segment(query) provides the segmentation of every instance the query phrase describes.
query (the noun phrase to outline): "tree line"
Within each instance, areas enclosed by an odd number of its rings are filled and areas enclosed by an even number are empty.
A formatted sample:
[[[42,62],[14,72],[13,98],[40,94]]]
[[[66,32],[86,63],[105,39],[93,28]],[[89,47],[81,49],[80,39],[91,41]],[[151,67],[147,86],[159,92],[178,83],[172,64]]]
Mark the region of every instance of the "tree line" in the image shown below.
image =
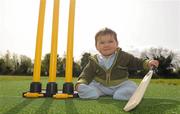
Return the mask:
[[[156,76],[153,77],[156,78],[180,78],[180,59],[179,54],[167,49],[161,48],[149,48],[151,49],[147,49],[140,53],[140,58],[143,59],[155,59],[159,61],[161,63],[156,71]],[[5,54],[0,57],[0,75],[24,75],[31,76],[33,73],[33,61],[28,57],[24,55],[18,55],[14,53],[12,55],[8,50]],[[88,58],[93,54],[89,53],[86,52],[82,54],[82,56],[79,61],[74,61],[73,59],[73,76],[77,77],[82,71],[88,62],[89,60]],[[47,53],[43,58],[41,61],[41,75],[44,76],[49,76],[50,55],[50,53]],[[61,77],[65,76],[65,70],[66,58],[64,57],[60,57],[58,54],[57,57],[57,66],[56,73],[57,71],[57,76],[61,76]],[[142,78],[147,72],[146,70],[142,70],[138,71],[134,70],[129,70],[130,77],[133,78]]]

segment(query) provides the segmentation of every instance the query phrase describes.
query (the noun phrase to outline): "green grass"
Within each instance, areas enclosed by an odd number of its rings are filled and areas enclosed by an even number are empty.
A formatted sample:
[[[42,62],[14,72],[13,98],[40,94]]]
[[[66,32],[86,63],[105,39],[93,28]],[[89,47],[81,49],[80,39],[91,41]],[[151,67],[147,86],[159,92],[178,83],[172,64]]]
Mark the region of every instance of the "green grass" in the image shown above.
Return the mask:
[[[123,109],[126,103],[126,101],[113,100],[112,97],[102,97],[97,100],[83,100],[78,98],[62,100],[49,98],[35,98],[37,99],[23,98],[22,93],[28,90],[32,79],[32,77],[18,76],[0,76],[0,114],[180,114],[180,80],[176,79],[172,79],[168,80],[166,79],[152,80],[145,94],[144,98],[138,107],[130,112],[124,112]],[[64,78],[57,78],[58,88],[62,89],[62,85]],[[47,81],[47,77],[41,78],[42,82],[43,88],[45,88]],[[135,80],[138,84],[141,80]]]

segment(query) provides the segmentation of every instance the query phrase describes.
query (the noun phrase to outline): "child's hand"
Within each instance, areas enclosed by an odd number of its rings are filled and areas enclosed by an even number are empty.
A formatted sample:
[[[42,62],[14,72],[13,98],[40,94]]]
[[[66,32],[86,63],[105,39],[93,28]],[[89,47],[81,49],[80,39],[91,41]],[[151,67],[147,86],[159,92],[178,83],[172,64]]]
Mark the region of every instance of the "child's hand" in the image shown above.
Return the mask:
[[[148,64],[149,68],[154,67],[152,66],[158,67],[159,65],[159,61],[155,60],[150,60]]]

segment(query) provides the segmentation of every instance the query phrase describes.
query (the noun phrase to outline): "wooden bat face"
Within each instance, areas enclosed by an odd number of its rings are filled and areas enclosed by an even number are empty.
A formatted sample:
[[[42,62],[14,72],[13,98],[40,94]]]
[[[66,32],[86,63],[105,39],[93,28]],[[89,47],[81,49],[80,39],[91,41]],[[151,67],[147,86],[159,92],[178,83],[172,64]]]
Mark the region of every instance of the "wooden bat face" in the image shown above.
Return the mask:
[[[150,70],[145,76],[134,93],[131,97],[128,102],[123,109],[126,111],[129,111],[135,108],[141,101],[143,97],[147,87],[150,81],[153,74],[153,70]]]

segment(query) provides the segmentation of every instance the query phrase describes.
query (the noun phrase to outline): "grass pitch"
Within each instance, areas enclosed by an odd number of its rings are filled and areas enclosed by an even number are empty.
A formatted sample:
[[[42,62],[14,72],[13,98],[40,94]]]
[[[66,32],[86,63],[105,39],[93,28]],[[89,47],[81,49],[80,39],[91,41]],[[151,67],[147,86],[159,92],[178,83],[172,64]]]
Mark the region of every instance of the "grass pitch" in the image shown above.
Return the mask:
[[[180,114],[180,80],[178,79],[169,80],[165,79],[151,80],[150,85],[149,85],[144,98],[140,104],[133,110],[129,112],[123,112],[123,108],[128,101],[123,101],[113,100],[111,96],[102,97],[97,100],[83,100],[78,98],[70,99],[64,99],[58,100],[60,99],[46,98],[34,98],[36,99],[24,98],[22,97],[22,93],[29,90],[29,86],[32,80],[32,77],[22,76],[0,76],[0,114]],[[57,78],[58,88],[62,89],[62,85],[65,78]],[[47,77],[42,77],[41,80],[43,88],[45,88],[47,81]],[[139,79],[133,80],[138,83],[142,80]]]

